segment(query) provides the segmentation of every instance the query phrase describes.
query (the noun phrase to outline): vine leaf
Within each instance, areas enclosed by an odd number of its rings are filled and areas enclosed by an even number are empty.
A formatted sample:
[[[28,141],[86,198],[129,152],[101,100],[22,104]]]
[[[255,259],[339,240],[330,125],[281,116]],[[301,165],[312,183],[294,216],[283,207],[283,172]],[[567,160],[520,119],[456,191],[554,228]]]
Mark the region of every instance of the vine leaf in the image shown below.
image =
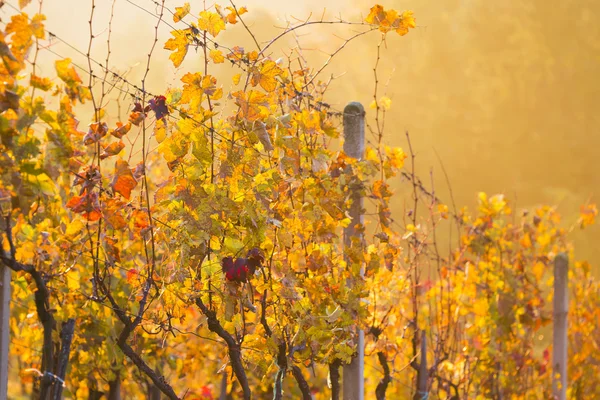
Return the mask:
[[[173,15],[173,21],[176,23],[180,21],[186,16],[189,14],[190,10],[190,5],[187,1],[182,7],[175,7],[175,12]]]
[[[100,159],[103,160],[111,156],[117,155],[120,152],[125,148],[125,145],[123,141],[117,141],[119,142],[114,142],[104,148],[103,152],[100,155]]]
[[[271,60],[267,60],[261,65],[260,69],[256,68],[252,75],[251,82],[253,86],[260,85],[265,91],[269,92],[273,92],[277,87],[277,83],[276,76],[282,75],[283,71],[277,64],[277,63]]]
[[[192,31],[189,29],[184,30],[175,30],[170,33],[175,37],[168,39],[164,46],[164,49],[175,51],[168,57],[173,63],[176,68],[181,65],[188,51],[188,47],[189,43],[188,39],[188,35]]]
[[[206,31],[214,37],[216,37],[220,32],[226,28],[225,23],[222,17],[217,13],[211,12],[205,10],[200,13],[200,17],[198,21],[198,27],[202,30]]]
[[[115,172],[111,186],[113,191],[120,194],[127,199],[130,199],[131,191],[137,186],[137,182],[134,177],[128,164],[126,160],[118,159],[115,164]]]

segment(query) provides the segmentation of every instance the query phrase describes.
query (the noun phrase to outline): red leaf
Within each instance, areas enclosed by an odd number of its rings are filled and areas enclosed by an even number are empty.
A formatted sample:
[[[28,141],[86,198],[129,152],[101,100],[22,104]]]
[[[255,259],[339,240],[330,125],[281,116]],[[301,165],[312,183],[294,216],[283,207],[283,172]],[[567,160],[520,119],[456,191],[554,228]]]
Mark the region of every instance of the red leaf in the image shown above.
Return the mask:
[[[204,398],[212,399],[213,397],[211,388],[205,385],[201,387],[201,396]]]
[[[229,281],[242,283],[247,282],[249,277],[253,275],[256,269],[264,258],[258,249],[253,249],[248,253],[250,258],[238,258],[234,261],[232,257],[224,257],[222,260],[222,269],[226,279]]]
[[[166,100],[165,96],[160,95],[162,96],[157,96],[149,101],[149,106],[155,113],[157,121],[163,118],[164,118],[164,116],[169,114],[169,112],[165,102],[166,102]]]

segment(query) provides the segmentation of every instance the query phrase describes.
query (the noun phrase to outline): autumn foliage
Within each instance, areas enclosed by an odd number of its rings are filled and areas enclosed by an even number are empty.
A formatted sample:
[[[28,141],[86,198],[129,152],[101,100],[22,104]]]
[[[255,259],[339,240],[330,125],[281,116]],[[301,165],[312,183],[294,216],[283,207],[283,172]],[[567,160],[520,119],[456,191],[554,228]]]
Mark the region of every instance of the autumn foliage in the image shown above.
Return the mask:
[[[171,11],[160,0],[156,4],[157,27],[166,23],[175,26],[169,38],[155,37],[169,51],[172,64],[183,69],[180,85],[160,94],[151,92],[145,81],[131,82],[88,54],[87,59],[97,72],[76,66],[70,58],[57,58],[54,73],[36,67],[37,53],[48,49],[43,15],[15,11],[0,33],[0,204],[2,209],[0,262],[12,271],[11,351],[13,376],[21,378],[22,390],[45,398],[59,391],[60,351],[68,341],[59,332],[70,319],[76,321],[62,392],[67,398],[95,398],[103,393],[126,398],[147,398],[158,392],[171,399],[217,399],[222,392],[234,398],[338,398],[339,371],[357,353],[356,327],[366,331],[366,398],[550,398],[552,369],[548,341],[552,293],[552,262],[559,252],[574,257],[568,230],[593,224],[597,211],[594,205],[583,206],[580,220],[564,225],[553,207],[516,212],[502,195],[479,194],[479,208],[472,212],[445,204],[415,173],[414,151],[386,146],[383,121],[392,101],[376,92],[367,116],[373,139],[363,159],[355,159],[338,150],[342,136],[341,113],[326,102],[327,81],[321,79],[322,68],[305,65],[302,57],[278,59],[270,49],[279,37],[312,24],[351,24],[389,46],[417,26],[412,11],[387,10],[376,4],[362,21],[310,20],[289,25],[274,40],[249,49],[220,42],[222,30],[251,30],[242,22],[248,10],[234,5],[196,11],[187,3]],[[597,331],[600,287],[586,262],[571,262],[572,289],[570,393],[575,399],[600,396],[595,380],[600,373]],[[105,110],[113,99],[109,87],[129,93],[128,114],[119,121]],[[363,226],[351,220],[347,212],[357,190],[367,201],[368,216]],[[407,187],[410,198],[402,215],[392,215],[389,204],[398,186]],[[237,71],[230,82],[210,74],[215,65],[228,63]],[[185,64],[190,49],[203,54],[204,65]],[[360,234],[344,247],[343,228],[353,225]],[[423,362],[427,364],[426,391],[417,384]],[[86,109],[92,120],[79,123],[77,116]],[[441,232],[451,232],[448,243],[441,243]],[[154,56],[149,48],[148,69]]]

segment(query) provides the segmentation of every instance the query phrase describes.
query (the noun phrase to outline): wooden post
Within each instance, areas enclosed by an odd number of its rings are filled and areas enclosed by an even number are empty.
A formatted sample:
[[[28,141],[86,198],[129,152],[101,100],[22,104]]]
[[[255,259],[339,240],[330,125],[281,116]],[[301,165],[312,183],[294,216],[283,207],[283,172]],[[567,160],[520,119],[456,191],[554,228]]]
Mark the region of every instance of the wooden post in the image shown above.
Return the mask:
[[[554,307],[553,330],[553,361],[552,365],[553,387],[553,393],[556,400],[566,400],[567,380],[567,359],[568,353],[567,349],[568,345],[567,331],[568,307],[568,256],[564,253],[560,253],[555,257],[554,264]]]
[[[10,305],[11,289],[10,285],[11,279],[11,271],[9,267],[0,262],[0,399],[6,399],[8,390],[8,367],[9,355],[10,333]],[[6,228],[5,225],[10,215],[11,203],[11,197],[0,191],[0,222],[0,232],[4,232]],[[0,238],[0,247],[2,244],[2,238]]]
[[[9,351],[10,337],[9,333],[10,329],[10,302],[11,290],[10,286],[11,278],[11,269],[0,263],[0,399],[6,399],[8,390],[8,369]]]
[[[427,364],[427,353],[426,334],[424,330],[421,331],[420,356],[419,368],[417,372],[417,391],[414,397],[414,400],[426,400],[428,397],[428,386],[429,372]],[[414,333],[417,335],[417,332]]]
[[[343,122],[344,126],[344,151],[348,156],[359,159],[363,159],[365,148],[365,111],[363,106],[357,102],[352,102],[347,105],[344,110]],[[357,355],[352,359],[351,363],[344,366],[343,371],[343,400],[364,400],[364,332],[358,329],[356,333],[357,351]],[[363,217],[362,213],[363,205],[363,200],[358,189],[354,189],[351,195],[352,204],[348,213],[352,221],[349,226],[344,229],[344,246],[349,248],[351,245],[352,237],[359,237],[362,242],[361,234],[357,232],[356,225],[363,224]],[[361,277],[364,273],[364,268],[361,266]]]

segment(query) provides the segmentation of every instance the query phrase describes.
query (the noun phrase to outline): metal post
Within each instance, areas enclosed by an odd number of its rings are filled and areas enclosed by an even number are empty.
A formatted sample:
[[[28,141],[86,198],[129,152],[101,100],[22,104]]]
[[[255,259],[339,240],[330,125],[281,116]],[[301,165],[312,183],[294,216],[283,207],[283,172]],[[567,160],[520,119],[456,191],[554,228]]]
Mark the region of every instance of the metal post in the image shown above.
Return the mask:
[[[365,149],[365,111],[363,106],[357,102],[352,102],[345,107],[343,120],[345,141],[344,144],[344,151],[348,156],[359,159],[363,158]],[[364,400],[364,331],[358,329],[356,333],[357,343],[357,354],[353,359],[351,363],[344,366],[343,371],[343,400]],[[349,226],[344,229],[344,247],[351,247],[351,238],[359,236],[362,242],[361,234],[357,232],[356,225],[363,225],[363,217],[362,213],[363,205],[363,200],[358,189],[353,189],[351,196],[352,203],[349,212],[350,217],[352,221]],[[361,277],[364,273],[364,268],[361,266]]]
[[[568,353],[567,349],[568,345],[567,331],[568,307],[568,256],[564,253],[560,253],[555,257],[554,264],[554,300],[553,343],[553,368],[552,372],[553,380],[553,391],[555,399],[560,400],[566,400],[567,382],[567,357]]]

